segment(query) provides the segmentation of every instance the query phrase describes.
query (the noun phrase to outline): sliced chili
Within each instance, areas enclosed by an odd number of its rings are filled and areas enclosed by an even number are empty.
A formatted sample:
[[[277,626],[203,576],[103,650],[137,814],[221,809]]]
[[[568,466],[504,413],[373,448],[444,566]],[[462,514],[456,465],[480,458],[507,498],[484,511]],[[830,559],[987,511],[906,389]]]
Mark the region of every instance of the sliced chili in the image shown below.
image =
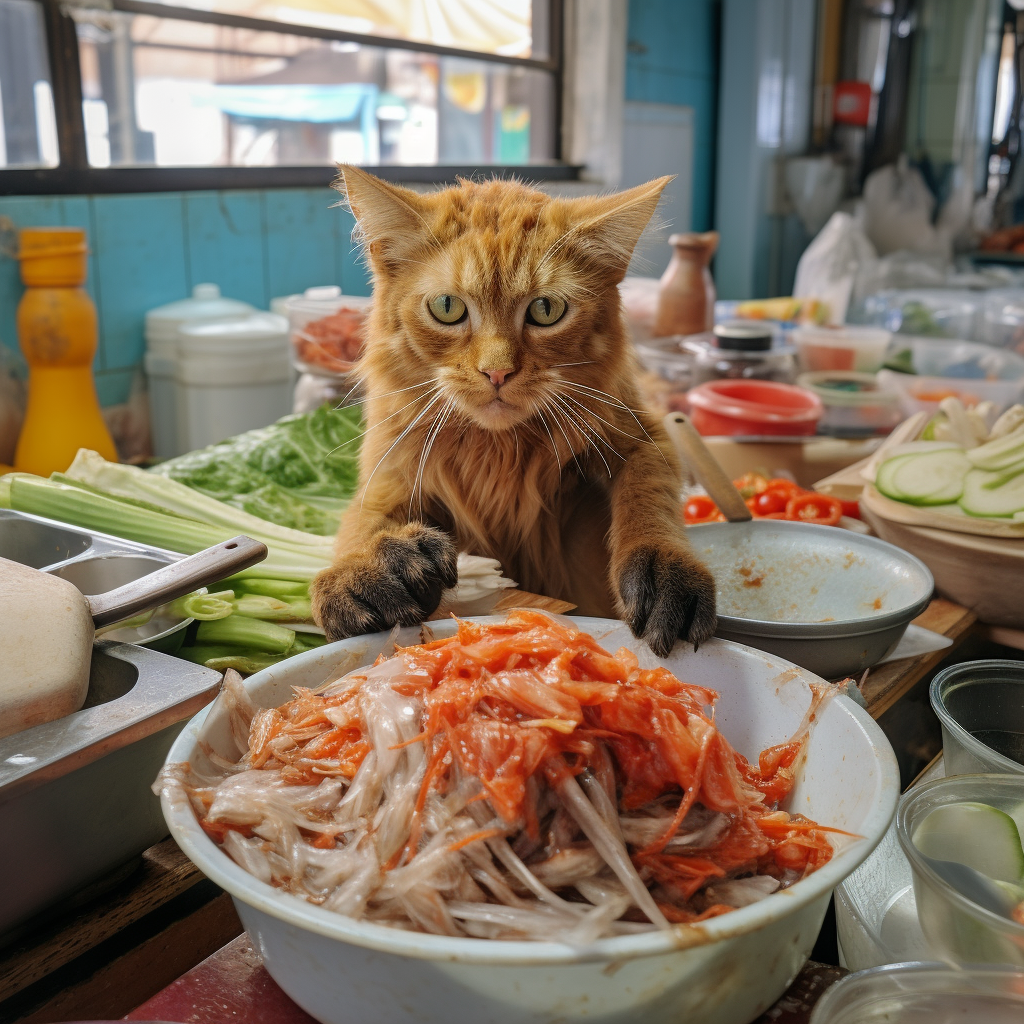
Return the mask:
[[[786,509],[786,516],[792,520],[819,525],[837,525],[842,515],[842,506],[839,500],[826,495],[811,493],[797,494],[789,500]]]

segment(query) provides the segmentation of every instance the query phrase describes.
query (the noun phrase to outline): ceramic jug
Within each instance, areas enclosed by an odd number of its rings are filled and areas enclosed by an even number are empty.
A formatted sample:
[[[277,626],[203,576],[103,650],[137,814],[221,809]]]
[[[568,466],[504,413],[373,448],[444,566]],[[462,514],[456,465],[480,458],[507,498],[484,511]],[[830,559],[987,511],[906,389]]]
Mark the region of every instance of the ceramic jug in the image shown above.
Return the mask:
[[[674,250],[670,263],[661,277],[658,304],[653,333],[657,337],[672,335],[690,335],[710,330],[714,324],[715,287],[709,268],[709,264],[717,248],[719,235],[713,232],[674,234],[668,239]]]

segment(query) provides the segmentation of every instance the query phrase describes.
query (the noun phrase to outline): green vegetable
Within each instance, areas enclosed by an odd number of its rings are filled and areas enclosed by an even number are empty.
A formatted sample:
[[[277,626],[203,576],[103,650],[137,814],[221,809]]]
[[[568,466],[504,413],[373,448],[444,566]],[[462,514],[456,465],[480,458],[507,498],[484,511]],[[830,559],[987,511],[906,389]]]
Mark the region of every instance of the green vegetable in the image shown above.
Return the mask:
[[[183,554],[191,554],[230,539],[238,534],[238,530],[195,522],[178,516],[151,511],[72,485],[48,480],[29,474],[14,473],[0,479],[9,480],[9,507]],[[313,552],[305,553],[270,541],[268,558],[239,575],[268,577],[309,582],[330,560]]]
[[[229,617],[211,621],[201,622],[196,633],[197,644],[227,644],[252,649],[271,654],[286,654],[295,641],[295,631],[275,624],[235,613]]]
[[[964,478],[963,494],[959,502],[964,511],[971,515],[982,517],[1009,517],[1024,509],[1024,470],[1007,479],[1004,471],[988,471],[980,469],[971,469]]]
[[[900,328],[900,333],[934,337],[948,337],[947,333],[938,323],[925,305],[916,301],[909,301],[902,306],[902,320]]]
[[[928,814],[913,833],[913,843],[923,854],[934,859],[952,861],[964,864],[994,880],[1020,884],[1024,878],[1024,853],[1018,828],[1012,817],[1001,810],[980,802],[962,802],[937,807]]]
[[[312,620],[311,604],[308,598],[296,598],[286,601],[265,595],[243,594],[234,601],[234,608],[237,613],[259,619],[283,622],[302,622]]]
[[[963,492],[965,475],[972,466],[961,448],[944,448],[939,450],[903,455],[886,460],[879,468],[876,478],[876,486],[880,492],[895,500],[922,506],[944,505],[957,501]]]
[[[221,593],[204,595],[198,594],[187,595],[172,602],[170,609],[173,614],[183,618],[191,618],[201,621],[211,621],[227,617],[234,611],[233,592],[227,591]]]
[[[325,536],[337,530],[337,517],[355,491],[358,475],[358,440],[362,431],[361,409],[357,406],[336,409],[326,404],[312,413],[284,418],[270,427],[254,430],[205,449],[183,455],[159,465],[152,471],[273,523]]]
[[[896,372],[911,374],[916,373],[913,363],[913,354],[911,348],[902,349],[890,356],[883,362],[882,367]]]
[[[274,579],[248,578],[239,581],[236,589],[243,593],[260,594],[286,600],[296,597],[309,597],[309,589],[307,584]]]
[[[1009,434],[974,448],[969,452],[968,457],[974,466],[987,470],[997,470],[1004,469],[1024,459],[1024,426]]]
[[[182,648],[179,652],[179,656],[193,662],[221,672],[232,669],[248,675],[254,673],[283,661],[289,655],[275,655],[258,652],[248,651],[228,645],[199,645],[188,648]]]

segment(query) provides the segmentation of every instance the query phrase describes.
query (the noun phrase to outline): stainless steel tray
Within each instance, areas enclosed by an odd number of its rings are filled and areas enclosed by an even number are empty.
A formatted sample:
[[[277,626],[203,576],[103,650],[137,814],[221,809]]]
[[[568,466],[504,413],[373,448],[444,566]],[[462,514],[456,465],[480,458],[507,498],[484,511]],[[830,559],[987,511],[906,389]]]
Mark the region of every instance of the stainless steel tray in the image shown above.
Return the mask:
[[[187,721],[217,694],[221,674],[134,644],[99,641],[94,646],[89,689],[85,706],[74,714],[0,739],[0,942],[8,940],[33,918],[131,861],[168,833],[157,801],[150,788],[170,746]],[[118,560],[150,560],[165,563],[181,556],[7,510],[0,510],[0,555],[72,578],[77,584],[92,559],[107,579],[119,575]]]

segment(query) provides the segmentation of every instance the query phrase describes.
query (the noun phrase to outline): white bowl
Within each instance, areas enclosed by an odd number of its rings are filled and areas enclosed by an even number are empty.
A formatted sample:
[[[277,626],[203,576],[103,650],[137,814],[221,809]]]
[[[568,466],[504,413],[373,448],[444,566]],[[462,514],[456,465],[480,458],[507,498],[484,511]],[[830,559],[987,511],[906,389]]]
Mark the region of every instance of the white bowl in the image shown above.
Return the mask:
[[[832,889],[866,858],[887,830],[900,791],[895,755],[877,724],[849,698],[837,697],[826,706],[813,727],[806,758],[787,808],[864,837],[844,845],[828,864],[793,886],[752,905],[698,924],[674,926],[672,931],[608,938],[583,948],[556,943],[443,937],[396,929],[343,917],[261,882],[230,860],[202,831],[187,801],[161,799],[169,830],[181,848],[205,874],[231,894],[240,917],[269,973],[295,1002],[325,1024],[372,1021],[376,1024],[513,1024],[591,1021],[611,1022],[746,1024],[770,1006],[787,988],[807,958],[820,928]],[[726,738],[747,758],[791,736],[809,705],[811,674],[776,657],[731,642],[712,640],[695,653],[681,645],[662,663],[686,681],[714,688],[723,694],[715,717]],[[329,676],[371,662],[389,641],[384,633],[342,641],[296,657],[248,678],[245,688],[259,705],[276,706],[289,699],[291,685],[317,686]],[[194,717],[171,748],[167,763],[188,761],[204,772],[213,770],[200,745],[234,758],[226,712],[217,702]],[[573,618],[611,650],[624,646],[651,654],[621,623],[607,619]],[[436,636],[451,635],[455,624],[450,620],[433,624]],[[399,643],[417,643],[417,629],[401,632]]]

